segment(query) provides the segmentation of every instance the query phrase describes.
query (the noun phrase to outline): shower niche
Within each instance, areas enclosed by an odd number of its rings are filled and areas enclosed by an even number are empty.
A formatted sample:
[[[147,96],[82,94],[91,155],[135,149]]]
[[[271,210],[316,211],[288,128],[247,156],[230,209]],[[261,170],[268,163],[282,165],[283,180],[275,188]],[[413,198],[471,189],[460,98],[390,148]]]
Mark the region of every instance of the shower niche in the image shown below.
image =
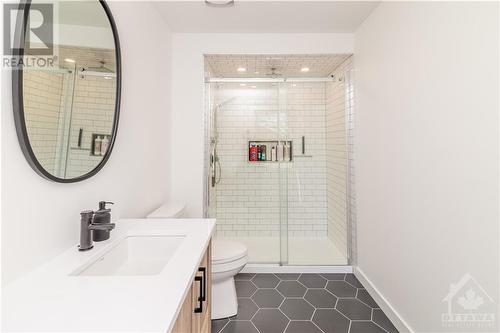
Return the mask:
[[[275,162],[273,163],[282,162],[292,162],[293,158],[293,142],[285,140],[284,141],[272,140],[254,140],[248,142],[248,162],[250,163]]]

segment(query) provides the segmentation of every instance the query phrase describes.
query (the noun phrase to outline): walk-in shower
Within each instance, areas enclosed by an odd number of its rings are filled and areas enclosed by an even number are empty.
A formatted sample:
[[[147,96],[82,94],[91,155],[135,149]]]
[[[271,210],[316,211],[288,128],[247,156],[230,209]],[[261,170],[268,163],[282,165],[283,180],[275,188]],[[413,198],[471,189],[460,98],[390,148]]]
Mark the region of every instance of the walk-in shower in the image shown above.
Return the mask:
[[[248,247],[250,263],[264,265],[325,266],[348,265],[352,260],[353,249],[351,227],[354,217],[354,196],[352,192],[352,145],[353,85],[351,71],[351,55],[205,55],[206,87],[206,167],[205,216],[217,218],[217,238],[236,239],[245,243]]]

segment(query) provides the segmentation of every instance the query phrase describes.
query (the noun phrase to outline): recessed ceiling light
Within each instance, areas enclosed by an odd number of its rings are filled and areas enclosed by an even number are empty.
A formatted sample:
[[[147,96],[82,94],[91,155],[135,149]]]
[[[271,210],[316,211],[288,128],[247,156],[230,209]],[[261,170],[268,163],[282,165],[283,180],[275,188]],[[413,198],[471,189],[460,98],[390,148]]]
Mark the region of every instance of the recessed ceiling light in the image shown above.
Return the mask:
[[[302,67],[301,70],[301,72],[308,72],[309,71],[309,67]]]
[[[108,76],[105,76],[104,79],[111,80],[112,78]]]
[[[257,86],[253,85],[252,84],[251,88],[257,88]]]
[[[244,83],[240,83],[240,86],[246,86],[246,84]]]
[[[244,67],[238,67],[237,70],[239,72],[245,72],[246,70],[246,68]]]
[[[71,63],[75,63],[75,60],[74,59],[66,58],[65,61]]]
[[[292,84],[292,87],[296,87],[298,85],[296,84]]]
[[[209,6],[222,7],[234,5],[234,0],[205,0],[205,4]]]

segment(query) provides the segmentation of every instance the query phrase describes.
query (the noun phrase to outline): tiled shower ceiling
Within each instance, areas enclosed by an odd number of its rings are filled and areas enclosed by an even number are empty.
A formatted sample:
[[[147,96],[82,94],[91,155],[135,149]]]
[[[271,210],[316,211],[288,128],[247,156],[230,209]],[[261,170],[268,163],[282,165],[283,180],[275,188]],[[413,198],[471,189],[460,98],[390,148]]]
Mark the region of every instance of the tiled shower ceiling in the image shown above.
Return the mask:
[[[284,55],[206,55],[205,60],[207,75],[210,77],[235,78],[270,77],[292,77],[296,78],[305,77],[326,77],[332,73],[339,64],[352,55],[348,54],[301,55]],[[302,71],[303,68],[308,68],[308,71]],[[245,68],[245,71],[240,70]]]

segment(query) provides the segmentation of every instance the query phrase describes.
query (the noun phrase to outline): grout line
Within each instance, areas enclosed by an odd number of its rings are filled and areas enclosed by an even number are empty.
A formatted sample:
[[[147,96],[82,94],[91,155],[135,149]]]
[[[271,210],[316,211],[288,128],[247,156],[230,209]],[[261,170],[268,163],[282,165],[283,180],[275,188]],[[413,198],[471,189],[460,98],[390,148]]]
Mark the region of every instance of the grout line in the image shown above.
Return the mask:
[[[253,322],[254,321],[250,321],[250,323],[254,326],[258,333],[260,333],[260,331],[259,330]]]
[[[317,310],[318,309],[314,307],[314,310],[310,318],[310,321],[312,321]]]
[[[336,311],[342,315],[343,316],[350,321],[352,320],[349,318],[343,313],[337,309],[334,310]]]
[[[290,319],[280,308],[276,309],[281,312],[290,322],[292,319]]]
[[[349,324],[348,331],[346,332],[350,333],[351,329],[352,322],[353,321],[349,320]]]
[[[355,299],[366,306],[373,310],[374,308],[366,303],[360,299],[356,298],[353,299]]]
[[[286,332],[287,329],[291,322],[291,320],[289,320],[286,326],[283,330],[282,332],[284,332],[282,333]]]
[[[230,320],[228,318],[228,320],[222,328],[220,328],[219,332],[218,330],[219,333],[222,332],[223,329],[229,324]]]
[[[372,320],[371,322],[382,329],[384,331],[388,333],[389,333],[386,329],[377,323]]]
[[[313,321],[311,321],[313,325],[317,327],[322,333],[326,333]]]

